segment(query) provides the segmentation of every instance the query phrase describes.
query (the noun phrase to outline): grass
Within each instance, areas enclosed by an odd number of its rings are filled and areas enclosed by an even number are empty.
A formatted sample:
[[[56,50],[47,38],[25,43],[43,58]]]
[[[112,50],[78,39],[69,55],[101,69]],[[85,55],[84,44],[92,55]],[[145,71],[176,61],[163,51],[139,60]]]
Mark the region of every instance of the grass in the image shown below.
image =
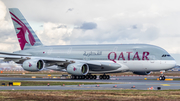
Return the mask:
[[[8,83],[9,85],[9,82],[21,82],[21,86],[47,86],[48,82],[50,86],[51,85],[61,85],[62,87],[63,84],[68,85],[77,85],[82,84],[86,85],[97,84],[111,84],[109,83],[103,83],[89,82],[61,82],[47,81],[0,81],[0,84],[5,83],[5,85],[6,87]]]
[[[37,101],[121,101],[119,100],[128,101],[176,101],[180,100],[180,90],[172,90],[154,91],[135,90],[104,90],[100,91],[94,90],[67,90],[53,91],[49,90],[51,91],[0,91],[0,100],[5,101],[11,100],[16,101],[22,101],[26,100]]]
[[[172,80],[180,80],[180,78],[175,78]]]

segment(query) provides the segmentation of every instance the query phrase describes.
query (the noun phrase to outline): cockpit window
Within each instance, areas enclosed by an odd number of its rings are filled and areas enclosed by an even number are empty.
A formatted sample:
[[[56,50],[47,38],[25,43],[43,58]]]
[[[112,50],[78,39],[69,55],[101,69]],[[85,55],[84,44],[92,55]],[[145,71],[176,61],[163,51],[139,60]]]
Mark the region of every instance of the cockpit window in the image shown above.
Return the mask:
[[[170,57],[170,55],[168,54],[163,54],[162,57]]]

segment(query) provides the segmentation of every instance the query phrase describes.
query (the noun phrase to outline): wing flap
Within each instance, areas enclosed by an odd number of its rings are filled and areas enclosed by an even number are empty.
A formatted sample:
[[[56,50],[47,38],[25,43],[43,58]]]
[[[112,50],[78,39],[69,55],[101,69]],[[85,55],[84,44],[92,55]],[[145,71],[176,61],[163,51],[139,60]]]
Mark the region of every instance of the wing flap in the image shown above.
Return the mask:
[[[0,58],[8,58],[17,59],[21,59],[22,57],[23,56],[19,56],[9,55],[0,55]]]
[[[9,55],[11,54],[7,55],[3,54],[4,55],[0,55],[0,58],[4,58],[4,61],[23,61],[19,63],[23,64],[21,63],[24,61],[30,59],[39,59],[43,60],[47,62],[54,63],[61,62],[62,63],[66,63],[70,61],[67,60],[62,58],[58,58],[44,57],[30,56],[25,56],[20,54],[18,55],[16,54],[15,56],[12,52],[13,55]]]
[[[0,54],[7,55],[11,55],[24,56],[31,56],[31,54],[27,54],[19,53],[12,53],[4,52],[0,52]]]

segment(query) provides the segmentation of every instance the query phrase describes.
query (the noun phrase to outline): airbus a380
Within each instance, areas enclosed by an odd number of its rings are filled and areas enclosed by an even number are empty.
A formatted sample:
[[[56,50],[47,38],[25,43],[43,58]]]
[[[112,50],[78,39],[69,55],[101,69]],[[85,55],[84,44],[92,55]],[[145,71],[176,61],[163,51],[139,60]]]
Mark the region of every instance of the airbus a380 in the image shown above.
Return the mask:
[[[56,67],[50,69],[58,71],[62,71],[70,73],[72,79],[95,79],[98,77],[94,74],[101,74],[98,79],[108,79],[111,77],[105,74],[111,73],[132,72],[139,75],[148,75],[152,71],[164,71],[173,68],[176,64],[175,60],[171,56],[167,51],[157,46],[145,44],[110,44],[88,45],[69,45],[47,46],[43,45],[26,20],[19,10],[20,9],[14,8],[9,8],[9,12],[11,16],[20,46],[21,50],[10,53],[4,52],[0,52],[0,57],[5,59],[3,61],[13,61],[19,64],[22,64],[22,68],[27,71],[33,71],[31,72],[40,71],[44,69],[44,68],[48,68],[55,65]],[[161,80],[164,80],[166,76],[162,75],[158,78]]]

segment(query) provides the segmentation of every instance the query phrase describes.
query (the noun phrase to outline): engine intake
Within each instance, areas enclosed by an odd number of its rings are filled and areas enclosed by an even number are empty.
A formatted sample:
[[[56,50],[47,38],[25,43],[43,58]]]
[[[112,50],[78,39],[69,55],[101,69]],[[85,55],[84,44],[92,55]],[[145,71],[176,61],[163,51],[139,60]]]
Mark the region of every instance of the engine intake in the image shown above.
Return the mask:
[[[43,60],[35,59],[29,59],[31,60],[27,60],[23,62],[22,66],[24,70],[28,71],[37,72],[35,71],[40,71],[44,68],[45,64]]]
[[[74,64],[69,64],[67,67],[67,72],[74,75],[86,75],[89,71],[89,66],[87,64],[81,63],[72,63]]]

